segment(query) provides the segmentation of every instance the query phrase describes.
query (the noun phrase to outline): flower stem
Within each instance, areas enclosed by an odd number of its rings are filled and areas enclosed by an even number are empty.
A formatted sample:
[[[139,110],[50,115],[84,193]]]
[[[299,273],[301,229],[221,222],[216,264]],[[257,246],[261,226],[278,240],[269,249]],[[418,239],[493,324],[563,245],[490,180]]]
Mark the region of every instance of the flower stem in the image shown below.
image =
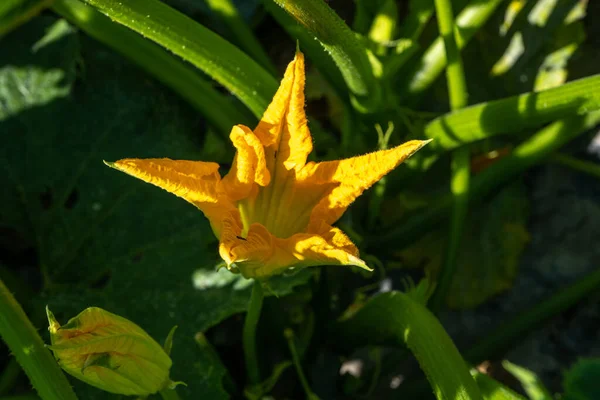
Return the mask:
[[[45,345],[20,305],[15,299],[4,283],[0,280],[0,335],[26,373],[35,389],[43,400],[78,400],[65,376]]]
[[[243,344],[246,367],[250,384],[256,384],[260,382],[260,374],[256,352],[256,331],[264,298],[263,289],[260,281],[255,280],[253,287],[243,330]]]
[[[284,336],[286,337],[294,365],[301,383],[306,395],[307,400],[319,399],[312,391],[305,376],[301,366],[300,361],[294,341],[294,333],[292,329],[286,328],[284,331]]]

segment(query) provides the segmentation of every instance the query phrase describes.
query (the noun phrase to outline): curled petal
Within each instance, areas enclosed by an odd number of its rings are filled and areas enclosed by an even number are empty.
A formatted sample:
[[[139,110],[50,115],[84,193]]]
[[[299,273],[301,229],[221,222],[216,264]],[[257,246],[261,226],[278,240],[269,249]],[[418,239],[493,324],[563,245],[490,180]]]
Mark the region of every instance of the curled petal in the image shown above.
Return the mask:
[[[266,166],[265,152],[262,143],[250,129],[242,125],[238,125],[233,127],[230,138],[237,150],[230,172],[222,180],[223,187],[229,197],[232,201],[236,201],[248,197],[252,191],[254,182],[261,186],[267,186],[270,181],[270,173]]]

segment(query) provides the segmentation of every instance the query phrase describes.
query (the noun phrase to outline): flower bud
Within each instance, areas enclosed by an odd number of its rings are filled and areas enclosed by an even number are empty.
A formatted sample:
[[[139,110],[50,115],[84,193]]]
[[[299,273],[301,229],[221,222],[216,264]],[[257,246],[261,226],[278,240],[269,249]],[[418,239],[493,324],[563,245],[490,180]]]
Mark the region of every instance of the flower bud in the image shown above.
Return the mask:
[[[48,346],[52,351],[59,365],[69,374],[91,385],[109,392],[119,394],[145,396],[161,390],[170,384],[169,372],[172,362],[169,356],[162,347],[137,325],[126,319],[96,307],[89,307],[61,327],[50,310],[46,308],[52,345]]]

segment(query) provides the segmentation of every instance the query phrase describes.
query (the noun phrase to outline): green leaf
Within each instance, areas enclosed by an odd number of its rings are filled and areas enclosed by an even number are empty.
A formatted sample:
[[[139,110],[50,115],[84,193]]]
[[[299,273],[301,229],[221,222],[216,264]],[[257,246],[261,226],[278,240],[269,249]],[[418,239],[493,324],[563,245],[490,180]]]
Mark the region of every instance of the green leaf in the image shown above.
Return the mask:
[[[367,301],[360,309],[338,323],[336,327],[338,344],[347,348],[358,345],[373,344],[387,344],[406,345],[415,356],[426,375],[438,399],[483,399],[466,365],[451,339],[439,322],[428,309],[409,295],[399,292],[389,292],[377,295]]]
[[[506,360],[502,362],[503,367],[517,379],[522,385],[530,400],[547,400],[552,399],[552,396],[539,379],[536,374],[529,370],[512,363]]]
[[[159,44],[197,67],[216,80],[242,101],[256,116],[260,117],[270,102],[278,86],[276,79],[242,51],[208,29],[184,15],[157,0],[84,0],[108,17]]]
[[[226,95],[219,93],[212,83],[200,76],[199,72],[158,45],[147,40],[136,33],[120,25],[113,23],[109,18],[87,5],[78,0],[56,0],[53,4],[52,9],[88,34],[136,63],[142,68],[186,99],[190,104],[197,108],[200,112],[215,128],[222,137],[227,137],[233,125],[241,123],[250,125],[256,121],[250,113],[244,113]]]
[[[472,308],[512,286],[512,281],[516,275],[521,254],[529,240],[529,236],[526,227],[528,215],[528,203],[525,188],[521,183],[515,183],[499,192],[482,207],[475,210],[468,216],[458,252],[457,267],[445,300],[451,308]],[[411,246],[398,253],[405,268],[425,267],[434,276],[438,276],[443,262],[443,256],[448,240],[446,227],[442,227],[425,236]]]
[[[598,384],[600,377],[600,358],[591,358],[589,359],[581,359],[570,368],[564,375],[563,383],[564,389],[564,395],[563,399],[568,400],[590,400],[600,398],[600,388]]]
[[[445,115],[435,119],[425,127],[425,136],[435,140],[430,144],[433,149],[452,149],[462,145],[493,136],[503,134],[518,134],[527,129],[562,118],[575,115],[582,115],[600,108],[600,75],[595,75],[568,83],[559,87],[550,89],[535,93],[528,93],[472,106]]]
[[[205,218],[196,208],[173,196],[107,168],[101,160],[128,157],[163,157],[199,159],[202,143],[194,110],[159,84],[141,78],[137,69],[95,42],[71,33],[47,44],[34,53],[30,50],[53,20],[39,18],[3,39],[4,50],[0,55],[0,113],[0,130],[3,134],[0,150],[0,225],[6,233],[20,238],[36,254],[46,290],[34,303],[39,308],[48,303],[60,321],[90,306],[98,306],[136,322],[159,342],[163,342],[173,324],[179,327],[173,341],[171,378],[189,384],[176,390],[182,398],[228,398],[220,382],[227,372],[215,354],[195,345],[194,336],[234,314],[246,311],[250,291],[232,286],[194,288],[192,273],[199,268],[213,269],[218,259],[217,242]],[[104,392],[74,382],[78,394],[89,400],[108,398]],[[297,276],[291,277],[292,284],[281,283],[279,294],[310,278],[308,273],[303,280]],[[77,51],[80,39],[84,41],[83,52]],[[0,242],[2,252],[12,250]]]

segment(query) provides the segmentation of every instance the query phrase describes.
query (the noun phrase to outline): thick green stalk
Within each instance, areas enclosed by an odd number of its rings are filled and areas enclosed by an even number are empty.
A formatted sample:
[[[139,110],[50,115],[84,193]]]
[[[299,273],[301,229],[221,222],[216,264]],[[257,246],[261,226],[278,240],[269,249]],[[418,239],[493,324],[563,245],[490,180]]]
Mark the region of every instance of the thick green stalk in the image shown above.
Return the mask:
[[[354,104],[362,111],[371,111],[380,106],[381,91],[373,73],[367,54],[366,48],[340,17],[322,0],[273,0],[298,22],[304,26],[322,45],[331,56],[337,65],[347,85],[354,97]]]
[[[420,61],[413,66],[403,77],[399,82],[398,95],[404,104],[408,104],[415,103],[418,98],[430,87],[443,71],[447,64],[447,60],[442,37],[438,37],[424,53]],[[504,0],[491,0],[487,1],[473,0],[458,15],[455,23],[457,34],[457,45],[460,50],[467,44],[475,33],[484,25],[494,12],[498,6]]]
[[[471,142],[502,134],[521,134],[527,129],[531,129],[550,122],[575,115],[583,115],[600,108],[600,75],[595,75],[564,84],[558,87],[538,92],[531,92],[498,100],[472,106],[444,115],[433,120],[425,128],[425,136],[435,140],[427,147],[449,150]]]
[[[348,89],[340,71],[332,58],[321,44],[314,39],[314,35],[306,29],[303,25],[299,24],[283,9],[272,0],[262,0],[263,5],[267,11],[288,34],[299,42],[301,50],[306,54],[312,63],[329,83],[335,91],[339,98],[347,101],[348,93]]]
[[[83,0],[113,20],[131,29],[164,47],[197,67],[216,80],[242,101],[256,116],[260,117],[270,102],[278,86],[276,79],[246,54],[213,32],[158,0]]]
[[[435,394],[437,399],[474,400],[482,398],[477,386],[457,348],[438,320],[421,302],[418,298],[410,293],[390,292],[376,295],[368,300],[362,307],[336,324],[334,331],[338,334],[335,345],[343,349],[349,349],[368,344],[383,345],[405,345],[414,355],[425,374]]]
[[[260,281],[256,280],[253,285],[250,301],[243,328],[243,347],[247,372],[250,384],[258,384],[260,381],[260,372],[256,349],[256,331],[262,307],[264,296],[262,285]]]
[[[448,244],[444,260],[438,279],[436,291],[431,300],[430,306],[433,311],[438,311],[445,300],[447,292],[450,287],[455,273],[457,257],[469,204],[470,166],[470,152],[468,147],[464,146],[456,149],[452,155],[450,188],[453,199],[453,203]],[[450,105],[452,112],[466,106],[468,97],[463,65],[456,41],[453,11],[450,0],[435,0],[436,13],[440,35],[443,39],[447,63],[446,70]]]
[[[197,109],[221,135],[227,136],[232,126],[239,123],[249,124],[254,122],[253,116],[248,113],[241,112],[227,97],[216,90],[211,83],[198,74],[194,69],[159,46],[147,40],[123,26],[113,23],[109,18],[87,5],[78,0],[56,0],[53,5],[53,10],[90,35],[128,58],[179,94]]]
[[[600,288],[600,267],[587,276],[557,293],[553,293],[545,300],[503,324],[489,334],[465,353],[465,358],[474,364],[493,356],[508,348],[511,344],[520,339],[535,327],[540,325],[543,321],[568,309],[583,299],[597,292]]]
[[[596,111],[583,116],[574,116],[557,121],[542,129],[515,148],[511,154],[499,160],[472,178],[470,194],[471,204],[485,196],[499,186],[509,181],[519,174],[542,161],[551,154],[577,136],[600,123],[600,111]],[[365,237],[365,245],[372,249],[385,249],[391,246],[396,249],[414,242],[446,218],[453,202],[452,196],[448,194],[429,205],[425,211],[406,220],[399,227],[379,236]]]
[[[29,378],[32,385],[43,400],[78,400],[76,396],[62,371],[33,326],[21,307],[0,279],[0,335]]]
[[[270,73],[276,77],[277,71],[275,67],[260,43],[250,28],[246,23],[231,0],[206,0],[207,4],[218,17],[222,20],[233,35],[240,48],[253,58]]]

